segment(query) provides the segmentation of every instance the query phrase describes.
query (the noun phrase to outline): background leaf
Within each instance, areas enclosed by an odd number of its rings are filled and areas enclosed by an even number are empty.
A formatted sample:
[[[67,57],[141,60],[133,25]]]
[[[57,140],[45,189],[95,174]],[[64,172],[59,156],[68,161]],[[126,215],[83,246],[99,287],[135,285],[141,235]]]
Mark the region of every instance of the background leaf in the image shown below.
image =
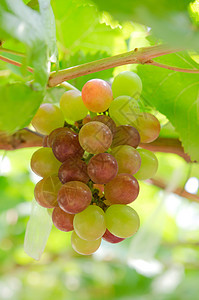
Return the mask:
[[[192,74],[173,71],[152,66],[146,66],[138,65],[138,73],[142,80],[143,84],[143,91],[142,96],[145,103],[152,106],[166,116],[175,128],[178,133],[183,145],[185,152],[189,153],[192,159],[199,161],[199,141],[198,137],[199,127],[199,74]],[[199,65],[194,61],[191,58],[187,53],[176,53],[157,58],[156,61],[173,66],[190,69],[199,69]]]

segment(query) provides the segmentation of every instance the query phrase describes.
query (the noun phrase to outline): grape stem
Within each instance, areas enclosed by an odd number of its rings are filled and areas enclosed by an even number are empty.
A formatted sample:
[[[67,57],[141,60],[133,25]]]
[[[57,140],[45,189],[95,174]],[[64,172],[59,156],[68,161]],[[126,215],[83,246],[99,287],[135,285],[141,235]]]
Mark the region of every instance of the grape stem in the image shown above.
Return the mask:
[[[156,46],[146,47],[140,48],[136,48],[131,51],[117,55],[80,65],[61,70],[57,72],[52,72],[50,75],[48,85],[49,87],[53,87],[65,81],[85,75],[112,68],[123,65],[132,64],[148,64],[176,71],[192,73],[199,73],[199,70],[193,69],[182,69],[177,67],[173,67],[161,64],[154,61],[152,59],[157,57],[180,51],[180,49],[172,49],[167,46],[163,45],[158,45]]]

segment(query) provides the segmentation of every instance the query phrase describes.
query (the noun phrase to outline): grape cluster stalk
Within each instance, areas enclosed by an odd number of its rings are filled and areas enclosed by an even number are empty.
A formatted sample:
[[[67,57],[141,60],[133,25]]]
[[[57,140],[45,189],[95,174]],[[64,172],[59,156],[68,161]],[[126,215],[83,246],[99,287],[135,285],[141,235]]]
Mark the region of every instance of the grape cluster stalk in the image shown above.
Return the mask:
[[[42,178],[35,186],[34,195],[38,204],[48,209],[52,209],[52,221],[57,229],[67,232],[72,231],[71,242],[73,248],[78,254],[89,255],[95,252],[100,246],[102,239],[110,243],[118,243],[135,234],[139,228],[140,222],[138,214],[132,207],[132,203],[139,195],[139,185],[138,181],[153,177],[157,171],[158,163],[156,156],[148,150],[139,148],[139,143],[150,143],[158,137],[160,130],[160,124],[157,118],[150,113],[142,111],[139,105],[139,99],[142,89],[142,81],[136,73],[127,71],[119,73],[113,80],[112,86],[102,79],[92,79],[85,84],[81,92],[76,90],[66,91],[61,97],[59,106],[47,103],[41,105],[32,121],[32,126],[40,133],[45,135],[43,146],[34,153],[31,159],[31,169]]]

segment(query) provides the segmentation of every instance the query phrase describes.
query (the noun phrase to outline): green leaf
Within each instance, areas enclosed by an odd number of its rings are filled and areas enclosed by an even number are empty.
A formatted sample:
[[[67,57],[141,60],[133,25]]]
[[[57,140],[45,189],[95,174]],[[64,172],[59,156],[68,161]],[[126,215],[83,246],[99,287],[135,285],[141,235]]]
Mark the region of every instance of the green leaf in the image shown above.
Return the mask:
[[[95,2],[101,10],[105,10],[112,14],[116,18],[120,20],[131,20],[151,27],[154,34],[158,37],[162,39],[166,42],[175,47],[192,48],[198,50],[199,42],[199,32],[198,28],[194,27],[191,21],[191,19],[188,13],[189,4],[193,1],[189,0],[174,0],[165,0],[161,1],[155,0],[142,0],[144,1],[136,0],[133,1],[129,0],[108,0],[96,0],[92,1]]]
[[[36,112],[42,100],[43,96],[41,92],[35,91],[30,87],[22,83],[18,83],[14,84],[0,85],[1,104],[0,115],[0,131],[5,131],[9,133],[13,133],[13,132],[22,128],[28,125]]]
[[[138,68],[138,74],[141,78],[143,83],[143,91],[142,96],[145,103],[155,108],[165,115],[175,128],[178,133],[183,145],[185,152],[189,154],[193,160],[199,161],[199,141],[198,137],[199,127],[199,74],[195,74],[178,72],[156,67],[154,66],[140,65]],[[185,53],[177,53],[157,58],[157,61],[164,64],[189,69],[199,69],[199,65],[191,59],[189,55]]]
[[[43,26],[45,33],[45,37],[48,48],[49,55],[50,59],[50,61],[55,63],[58,64],[58,51],[56,43],[56,35],[55,20],[52,8],[50,4],[50,0],[39,0],[40,13],[42,17]]]
[[[38,12],[33,10],[25,5],[21,0],[17,0],[13,1],[9,0],[2,0],[0,4],[0,36],[3,40],[9,38],[13,38],[25,44],[27,48],[27,60],[25,63],[33,66],[34,70],[34,87],[41,90],[45,87],[48,79],[47,64],[47,48],[45,38],[45,31],[43,28],[43,24],[41,16]]]
[[[52,5],[55,16],[57,28],[57,32],[58,44],[59,50],[65,55],[69,55],[81,50],[87,53],[95,53],[98,51],[103,51],[111,54],[116,45],[117,47],[117,51],[121,52],[126,50],[126,45],[124,40],[122,36],[121,29],[118,27],[114,29],[104,23],[100,23],[100,15],[97,11],[95,6],[86,4],[81,1],[69,0],[57,0],[52,2]]]

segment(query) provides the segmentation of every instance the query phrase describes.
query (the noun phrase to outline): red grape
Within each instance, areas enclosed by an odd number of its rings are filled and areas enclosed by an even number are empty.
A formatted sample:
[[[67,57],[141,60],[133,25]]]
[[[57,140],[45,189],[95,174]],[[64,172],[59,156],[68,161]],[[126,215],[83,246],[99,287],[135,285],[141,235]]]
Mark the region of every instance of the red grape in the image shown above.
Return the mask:
[[[67,134],[69,132],[70,134],[71,130],[69,128],[65,127],[59,127],[61,128],[57,128],[50,133],[48,137],[47,142],[48,147],[52,147],[54,139],[56,136],[63,133],[63,134]],[[72,131],[73,134],[76,135],[77,135],[76,133]]]
[[[86,183],[89,181],[89,177],[87,173],[87,166],[85,162],[78,158],[69,158],[63,163],[59,169],[59,171],[58,175],[60,180],[63,184],[69,181],[80,181]]]
[[[140,142],[140,137],[139,133],[137,129],[129,125],[120,125],[122,126],[118,126],[116,129],[115,135],[114,135],[111,147],[116,147],[120,145],[127,145],[137,148]]]
[[[55,207],[52,214],[52,220],[55,227],[62,231],[66,231],[66,232],[74,230],[73,225],[74,214],[71,214],[67,213],[64,211],[59,207]]]
[[[87,171],[88,169],[88,174],[92,181],[96,183],[103,184],[107,183],[113,179],[117,175],[118,169],[118,165],[116,160],[111,154],[107,153],[99,153],[91,158],[88,164]]]
[[[118,243],[126,239],[124,238],[120,238],[114,235],[107,229],[106,230],[106,231],[102,237],[104,240],[110,243]]]
[[[115,123],[109,116],[105,115],[98,115],[94,117],[93,116],[92,121],[97,121],[102,123],[109,127],[109,128],[111,131],[113,135],[113,137],[116,131],[116,125]]]

